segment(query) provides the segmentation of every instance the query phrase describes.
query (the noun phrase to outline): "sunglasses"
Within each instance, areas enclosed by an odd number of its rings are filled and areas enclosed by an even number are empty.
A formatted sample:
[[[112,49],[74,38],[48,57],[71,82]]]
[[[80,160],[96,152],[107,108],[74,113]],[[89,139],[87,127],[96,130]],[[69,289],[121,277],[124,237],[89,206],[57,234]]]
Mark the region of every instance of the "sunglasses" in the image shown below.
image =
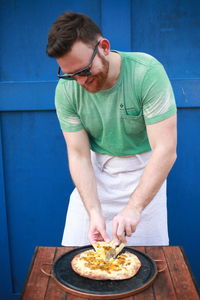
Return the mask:
[[[92,56],[88,65],[85,67],[73,73],[67,74],[59,74],[61,73],[61,69],[59,66],[58,71],[57,77],[68,80],[75,80],[74,76],[91,76],[92,74],[90,70],[92,66],[93,61],[96,55],[98,50],[98,46],[100,42],[99,40],[98,42],[95,46]]]

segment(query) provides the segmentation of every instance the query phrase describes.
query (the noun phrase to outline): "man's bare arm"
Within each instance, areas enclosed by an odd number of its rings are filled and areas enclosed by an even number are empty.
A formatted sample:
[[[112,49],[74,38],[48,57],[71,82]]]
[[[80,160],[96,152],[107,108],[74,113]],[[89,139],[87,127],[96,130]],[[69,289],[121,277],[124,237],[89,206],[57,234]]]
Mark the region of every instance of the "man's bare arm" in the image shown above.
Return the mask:
[[[94,211],[100,212],[100,204],[97,196],[96,181],[93,170],[91,161],[89,144],[88,137],[85,130],[74,132],[63,132],[67,146],[68,157],[69,163],[70,172],[73,180],[80,194],[89,215]]]
[[[91,161],[89,142],[87,134],[84,129],[76,132],[63,132],[64,137],[67,145],[68,158],[70,171],[72,178],[79,192],[90,219],[89,239],[93,244],[97,238],[98,239],[109,240],[105,230],[105,224],[102,216],[100,202],[97,193],[96,180]]]
[[[131,197],[129,203],[140,210],[143,210],[147,204],[151,201],[158,191],[166,178],[174,163],[176,159],[176,147],[177,143],[176,124],[176,115],[173,116],[165,120],[158,123],[147,126],[147,132],[149,140],[152,150],[152,155],[146,167],[142,176],[139,184],[134,192]]]
[[[174,115],[158,123],[147,126],[147,132],[149,140],[152,150],[152,155],[149,161],[144,170],[143,174],[137,187],[131,196],[128,203],[124,209],[114,218],[113,225],[113,235],[118,237],[119,239],[124,240],[124,231],[127,236],[131,236],[132,232],[136,231],[136,227],[140,220],[140,215],[142,211],[150,202],[157,193],[172,167],[176,159],[176,146],[177,142],[176,123],[176,115]]]

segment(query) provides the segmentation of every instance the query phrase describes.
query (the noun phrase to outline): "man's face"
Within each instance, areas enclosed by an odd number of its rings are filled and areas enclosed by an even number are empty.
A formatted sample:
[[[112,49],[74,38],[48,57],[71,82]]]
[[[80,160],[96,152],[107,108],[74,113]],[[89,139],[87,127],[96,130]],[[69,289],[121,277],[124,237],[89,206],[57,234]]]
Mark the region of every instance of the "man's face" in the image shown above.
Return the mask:
[[[78,75],[74,76],[75,80],[86,90],[91,93],[95,93],[103,89],[107,79],[109,67],[109,63],[105,56],[98,49],[90,70],[92,74],[91,76],[80,76]],[[74,44],[70,52],[60,58],[56,59],[61,68],[64,73],[73,73],[79,70],[85,68],[89,64],[94,50],[91,46],[87,45],[80,41],[74,42]]]

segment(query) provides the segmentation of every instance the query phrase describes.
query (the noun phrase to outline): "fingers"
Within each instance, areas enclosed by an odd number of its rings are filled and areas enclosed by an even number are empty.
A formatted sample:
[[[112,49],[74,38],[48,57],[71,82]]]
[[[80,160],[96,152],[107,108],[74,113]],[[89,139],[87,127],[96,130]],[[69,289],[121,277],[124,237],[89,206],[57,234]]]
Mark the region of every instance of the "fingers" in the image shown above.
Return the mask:
[[[124,242],[122,243],[127,243],[126,238],[125,239],[126,233],[124,227],[124,223],[120,222],[118,222],[114,217],[112,231],[113,239],[119,241]]]
[[[125,220],[121,220],[117,218],[116,219],[114,218],[113,222],[113,226],[112,231],[113,237],[114,239],[122,241],[124,243],[128,242],[127,241],[125,237],[131,237],[133,232],[135,232],[136,228],[136,226],[127,221],[125,223]]]
[[[96,235],[90,234],[92,235],[88,235],[88,238],[91,244],[95,244],[93,243],[98,242],[103,241],[103,237],[102,239],[101,235]]]
[[[101,241],[109,242],[110,240],[110,239],[106,231],[105,224],[102,224],[102,226],[94,225],[96,226],[91,226],[88,233],[88,238],[91,244],[95,244],[93,243]]]
[[[128,237],[132,236],[132,233],[135,232],[136,228],[136,226],[132,224],[126,224],[125,230],[126,234]]]
[[[124,243],[127,243],[127,241],[125,237],[126,235],[125,226],[124,228],[124,223],[119,223],[117,229],[117,236],[120,241]]]
[[[99,229],[99,232],[102,238],[105,242],[110,242],[110,239],[105,229],[103,228],[104,229]]]

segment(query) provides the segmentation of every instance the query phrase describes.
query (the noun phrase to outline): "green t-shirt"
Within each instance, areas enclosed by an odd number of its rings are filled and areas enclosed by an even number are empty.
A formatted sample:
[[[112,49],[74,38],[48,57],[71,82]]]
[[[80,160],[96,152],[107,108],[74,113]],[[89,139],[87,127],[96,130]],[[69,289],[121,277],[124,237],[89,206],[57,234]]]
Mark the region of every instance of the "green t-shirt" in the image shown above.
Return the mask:
[[[118,52],[121,56],[121,68],[119,77],[117,82],[112,88],[94,93],[89,93],[75,81],[69,81],[60,79],[56,88],[55,103],[60,124],[62,131],[78,131],[84,128],[89,135],[90,146],[93,151],[104,154],[109,154],[115,156],[123,156],[136,154],[149,151],[150,147],[146,131],[146,125],[156,123],[169,117],[177,112],[173,92],[170,82],[162,65],[156,59],[149,55],[144,53],[132,53]]]

